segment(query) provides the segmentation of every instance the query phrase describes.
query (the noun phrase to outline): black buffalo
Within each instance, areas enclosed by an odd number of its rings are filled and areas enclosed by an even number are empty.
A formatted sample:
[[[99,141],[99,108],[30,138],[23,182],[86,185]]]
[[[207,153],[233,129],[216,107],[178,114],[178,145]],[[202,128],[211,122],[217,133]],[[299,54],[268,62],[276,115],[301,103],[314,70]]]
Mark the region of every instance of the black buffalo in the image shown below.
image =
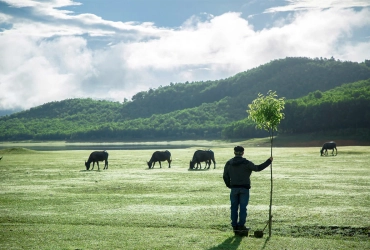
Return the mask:
[[[105,164],[104,169],[108,169],[108,152],[104,151],[95,151],[90,154],[90,155],[87,162],[85,161],[86,170],[89,170],[91,162],[93,162],[92,171],[94,168],[95,162],[97,163],[98,169],[99,170],[100,170],[99,165],[99,161],[105,161]]]
[[[201,170],[202,166],[201,168],[201,162],[206,162],[205,168],[206,168],[208,163],[208,169],[210,168],[211,162],[212,160],[214,165],[214,169],[216,168],[216,164],[214,154],[215,153],[211,150],[196,150],[194,154],[192,160],[191,159],[189,168],[192,169],[194,169],[196,162],[197,166],[196,168],[197,170],[199,165]]]
[[[332,149],[332,155],[334,155],[334,149],[335,151],[335,155],[337,155],[337,151],[336,144],[334,141],[332,141],[324,143],[321,150],[320,149],[320,154],[321,156],[325,155],[329,155],[328,154],[327,150],[330,149]]]
[[[156,151],[153,153],[151,158],[149,162],[147,162],[148,167],[150,168],[154,168],[155,163],[158,161],[161,169],[161,161],[167,161],[169,164],[169,168],[171,168],[171,164],[172,160],[171,157],[171,153],[167,150],[165,151]]]

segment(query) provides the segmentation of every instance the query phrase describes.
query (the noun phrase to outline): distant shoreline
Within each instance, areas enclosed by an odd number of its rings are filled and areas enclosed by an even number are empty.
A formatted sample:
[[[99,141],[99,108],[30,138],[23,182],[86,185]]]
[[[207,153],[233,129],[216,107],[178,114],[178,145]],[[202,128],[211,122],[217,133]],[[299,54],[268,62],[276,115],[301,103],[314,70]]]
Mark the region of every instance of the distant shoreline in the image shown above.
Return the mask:
[[[223,140],[200,140],[158,141],[116,142],[77,142],[55,141],[28,141],[0,142],[0,150],[8,148],[20,147],[27,148],[32,150],[45,151],[74,150],[136,150],[140,149],[145,150],[157,149],[157,150],[189,148],[193,148],[204,149],[218,147],[232,147],[238,145],[242,145],[245,147],[270,147],[270,138],[255,138],[251,139],[238,141],[236,140],[229,141]],[[316,136],[299,135],[301,136],[280,136],[274,137],[273,147],[321,147],[324,142],[333,140],[337,142],[338,147],[345,146],[370,146],[370,141],[362,140],[355,138],[345,138],[341,139],[333,137],[323,138],[319,135],[318,138],[313,138]]]

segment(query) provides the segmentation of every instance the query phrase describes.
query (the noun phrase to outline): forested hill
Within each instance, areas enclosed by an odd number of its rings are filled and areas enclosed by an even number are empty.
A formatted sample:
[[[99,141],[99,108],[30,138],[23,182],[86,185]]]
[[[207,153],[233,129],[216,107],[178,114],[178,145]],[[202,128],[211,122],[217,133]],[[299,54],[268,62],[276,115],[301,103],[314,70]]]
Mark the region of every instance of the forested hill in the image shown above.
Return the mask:
[[[250,102],[256,98],[258,93],[266,94],[268,90],[276,91],[279,97],[284,97],[288,100],[305,96],[311,92],[320,93],[332,89],[345,83],[350,83],[370,79],[370,69],[365,63],[343,62],[329,59],[287,58],[274,61],[226,79],[214,81],[183,83],[172,83],[168,86],[137,93],[131,101],[123,103],[104,101],[97,101],[90,99],[71,99],[58,102],[52,102],[18,113],[0,118],[0,140],[26,140],[30,139],[41,140],[123,140],[149,139],[151,140],[170,139],[220,138],[222,130],[247,116],[246,110]]]
[[[346,84],[324,92],[318,91],[311,92],[306,96],[296,99],[286,100],[284,113],[285,117],[281,122],[279,129],[280,133],[289,134],[327,133],[348,136],[361,135],[361,139],[370,141],[370,79]],[[262,131],[256,131],[255,126],[249,119],[245,119],[234,122],[223,129],[223,136],[227,138],[249,138],[259,136],[266,136],[266,132]]]
[[[174,84],[154,90],[137,93],[127,105],[123,112],[124,118],[129,119],[144,117],[149,117],[153,114],[162,114],[178,110],[197,107],[205,103],[213,103],[221,100],[225,101],[232,107],[229,111],[232,119],[244,114],[246,106],[260,93],[267,93],[268,90],[276,90],[279,96],[283,96],[289,99],[297,98],[305,95],[310,92],[317,90],[324,91],[331,89],[344,83],[348,83],[370,78],[370,68],[365,65],[351,62],[340,62],[333,59],[325,60],[302,58],[285,58],[287,59],[276,60],[269,63],[236,75],[229,78],[216,81],[185,83]]]

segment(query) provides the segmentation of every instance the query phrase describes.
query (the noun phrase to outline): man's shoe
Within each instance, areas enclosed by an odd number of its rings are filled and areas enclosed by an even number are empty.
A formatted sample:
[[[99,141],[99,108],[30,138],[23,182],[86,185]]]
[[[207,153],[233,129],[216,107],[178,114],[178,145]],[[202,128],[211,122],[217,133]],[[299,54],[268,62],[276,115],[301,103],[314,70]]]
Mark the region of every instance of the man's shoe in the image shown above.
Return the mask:
[[[249,236],[248,235],[250,228],[244,227],[246,226],[238,226],[237,228],[239,235],[245,236]]]
[[[233,226],[232,229],[233,227],[233,231],[235,235],[236,236],[240,236],[240,231],[238,230],[238,226]]]

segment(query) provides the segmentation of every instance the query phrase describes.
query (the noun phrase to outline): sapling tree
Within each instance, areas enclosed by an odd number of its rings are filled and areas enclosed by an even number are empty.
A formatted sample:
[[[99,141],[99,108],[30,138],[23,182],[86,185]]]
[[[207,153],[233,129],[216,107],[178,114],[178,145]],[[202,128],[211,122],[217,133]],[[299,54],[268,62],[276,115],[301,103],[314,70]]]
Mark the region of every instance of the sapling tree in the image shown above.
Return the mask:
[[[249,114],[248,118],[252,120],[256,123],[256,128],[261,129],[268,131],[270,140],[271,148],[271,157],[272,155],[273,141],[274,135],[274,131],[277,131],[278,126],[280,122],[284,117],[284,113],[282,113],[285,103],[285,98],[277,98],[276,92],[269,90],[267,96],[263,96],[262,94],[258,94],[258,96],[252,103],[248,105],[249,109],[247,111]],[[273,189],[272,166],[271,162],[270,169],[271,181],[270,196],[269,215],[269,219],[268,223],[269,227],[269,237],[271,237],[272,221],[272,197]]]

